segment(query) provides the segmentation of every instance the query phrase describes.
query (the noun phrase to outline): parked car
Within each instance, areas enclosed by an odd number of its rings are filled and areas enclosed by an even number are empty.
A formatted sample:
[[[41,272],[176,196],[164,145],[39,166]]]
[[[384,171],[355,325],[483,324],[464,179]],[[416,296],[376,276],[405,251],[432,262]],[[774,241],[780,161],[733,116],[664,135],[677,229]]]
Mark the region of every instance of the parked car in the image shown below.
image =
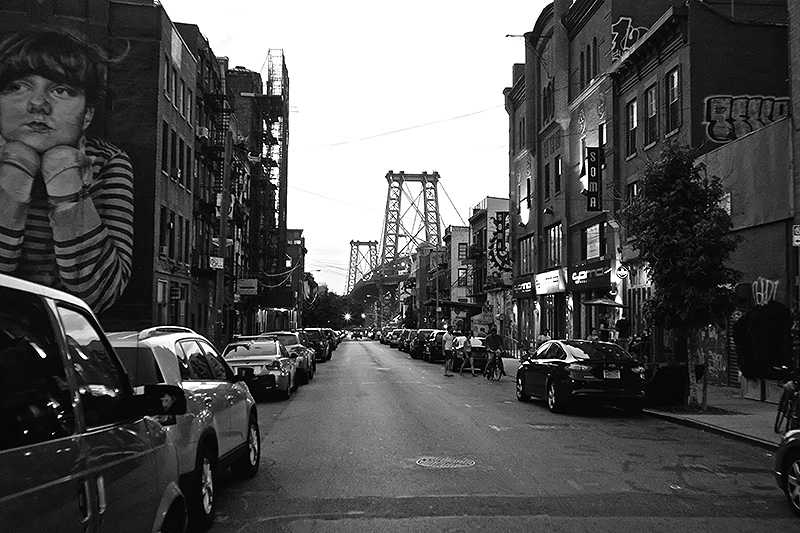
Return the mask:
[[[380,331],[379,338],[379,342],[382,344],[389,344],[389,337],[391,333],[394,329],[392,326],[383,326]]]
[[[401,335],[404,328],[394,328],[391,332],[388,338],[388,344],[390,347],[397,348],[399,344],[399,340]]]
[[[440,361],[444,361],[443,341],[443,337],[446,332],[445,330],[433,330],[425,344],[425,349],[423,355],[423,360],[431,363],[435,363]]]
[[[189,525],[194,529],[207,529],[213,521],[216,511],[216,477],[228,467],[239,477],[248,478],[256,475],[260,464],[260,438],[256,403],[242,378],[234,375],[231,369],[207,339],[188,328],[172,326],[161,326],[139,331],[116,332],[108,333],[108,339],[122,362],[134,387],[158,383],[170,384],[181,387],[186,395],[188,411],[167,428],[169,439],[177,449],[181,488],[186,498],[189,515]]]
[[[309,343],[305,332],[297,331],[275,331],[262,334],[261,336],[275,336],[284,345],[288,352],[290,357],[295,358],[295,362],[301,383],[306,384],[313,378],[316,370],[315,354],[315,350],[308,346]]]
[[[316,357],[315,361],[320,362],[331,360],[331,352],[329,342],[326,335],[324,333],[321,328],[304,328],[303,330],[307,335],[312,348],[316,351]]]
[[[185,499],[179,487],[178,456],[165,430],[177,416],[186,413],[186,396],[180,386],[159,384],[133,389],[122,365],[91,309],[82,300],[60,291],[0,274],[0,405],[0,528],[4,531],[46,531],[183,532],[186,525]]]
[[[411,338],[409,345],[409,353],[413,359],[419,359],[423,356],[426,340],[434,330],[432,329],[418,329]]]
[[[335,333],[333,329],[329,328],[321,328],[323,332],[327,338],[329,342],[330,350],[332,353],[337,348],[341,340],[339,336]]]
[[[223,352],[224,359],[235,372],[242,375],[253,393],[276,394],[282,398],[288,400],[298,384],[296,380],[296,366],[287,349],[276,337],[271,336],[243,337],[227,345]]]
[[[582,401],[604,404],[616,405],[633,412],[642,410],[645,399],[645,367],[620,345],[609,342],[578,340],[552,340],[544,343],[536,350],[532,357],[520,363],[516,379],[516,396],[519,401],[527,401],[533,398],[545,400],[550,410],[554,412],[561,412],[570,405]]]
[[[399,351],[407,352],[408,350],[409,342],[412,335],[416,330],[412,329],[403,329],[400,334],[397,347]]]
[[[790,507],[795,514],[800,517],[800,430],[789,430],[782,438],[779,446],[774,456],[774,473],[775,479],[779,487],[785,494]]]

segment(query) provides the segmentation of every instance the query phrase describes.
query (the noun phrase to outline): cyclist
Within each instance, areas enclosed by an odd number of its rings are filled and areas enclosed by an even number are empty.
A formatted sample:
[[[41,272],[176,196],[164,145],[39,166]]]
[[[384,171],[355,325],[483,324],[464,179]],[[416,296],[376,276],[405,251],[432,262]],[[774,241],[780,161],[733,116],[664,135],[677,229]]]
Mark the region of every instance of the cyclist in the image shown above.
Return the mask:
[[[498,333],[496,327],[492,326],[489,333],[485,339],[486,349],[489,354],[486,366],[484,370],[484,375],[493,365],[493,360],[501,369],[501,376],[506,375],[503,368],[501,355],[504,350],[503,346],[502,339]]]

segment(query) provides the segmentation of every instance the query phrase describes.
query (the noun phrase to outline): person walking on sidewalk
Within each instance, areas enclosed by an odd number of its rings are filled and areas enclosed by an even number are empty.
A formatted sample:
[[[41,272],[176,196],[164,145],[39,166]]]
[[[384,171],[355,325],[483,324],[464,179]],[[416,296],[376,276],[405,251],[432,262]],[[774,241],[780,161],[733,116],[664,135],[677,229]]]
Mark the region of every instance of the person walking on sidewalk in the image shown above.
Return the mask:
[[[460,374],[464,375],[463,374],[465,364],[469,361],[471,373],[474,378],[476,376],[474,364],[474,360],[473,356],[471,339],[472,335],[470,330],[466,330],[464,337],[462,337],[463,341],[461,348],[462,356],[462,362],[460,370]]]
[[[629,319],[623,314],[620,319],[616,321],[615,326],[614,326],[617,332],[617,343],[623,348],[627,351],[630,345],[630,339],[631,325]]]
[[[443,338],[443,351],[445,368],[444,369],[444,376],[452,376],[453,356],[454,356],[453,351],[454,337],[452,334],[452,327],[448,326]]]

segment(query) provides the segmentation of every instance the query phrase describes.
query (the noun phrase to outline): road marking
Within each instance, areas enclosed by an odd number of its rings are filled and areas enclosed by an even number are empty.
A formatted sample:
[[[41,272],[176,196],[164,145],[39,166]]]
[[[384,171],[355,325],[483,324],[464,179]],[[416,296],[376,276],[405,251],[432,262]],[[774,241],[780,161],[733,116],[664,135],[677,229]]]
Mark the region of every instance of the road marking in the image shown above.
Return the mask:
[[[501,427],[493,425],[490,425],[489,427],[494,430],[499,432],[504,431],[506,431],[512,429],[511,427]]]

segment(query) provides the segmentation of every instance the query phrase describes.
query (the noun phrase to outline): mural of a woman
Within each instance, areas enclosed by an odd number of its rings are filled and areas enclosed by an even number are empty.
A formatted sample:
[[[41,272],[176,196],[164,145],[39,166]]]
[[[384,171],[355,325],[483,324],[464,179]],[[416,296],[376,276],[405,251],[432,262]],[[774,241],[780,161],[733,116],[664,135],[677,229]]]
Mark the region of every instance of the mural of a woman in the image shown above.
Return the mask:
[[[133,245],[133,175],[130,161],[126,153],[104,140],[87,138],[85,133],[106,93],[107,55],[76,34],[64,30],[38,28],[6,36],[0,43],[0,272],[66,291],[84,299],[97,313],[110,307],[124,290],[130,277]]]

